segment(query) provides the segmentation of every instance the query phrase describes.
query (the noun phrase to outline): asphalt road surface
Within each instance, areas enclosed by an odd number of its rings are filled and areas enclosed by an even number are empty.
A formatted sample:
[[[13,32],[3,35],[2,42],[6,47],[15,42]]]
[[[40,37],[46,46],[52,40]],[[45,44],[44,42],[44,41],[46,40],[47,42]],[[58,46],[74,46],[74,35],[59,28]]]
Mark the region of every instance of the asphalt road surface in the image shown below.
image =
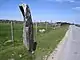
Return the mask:
[[[69,27],[69,28],[65,36],[61,42],[59,44],[55,50],[55,51],[52,52],[52,55],[51,53],[47,60],[80,60],[80,27],[79,27],[72,25],[70,26]]]

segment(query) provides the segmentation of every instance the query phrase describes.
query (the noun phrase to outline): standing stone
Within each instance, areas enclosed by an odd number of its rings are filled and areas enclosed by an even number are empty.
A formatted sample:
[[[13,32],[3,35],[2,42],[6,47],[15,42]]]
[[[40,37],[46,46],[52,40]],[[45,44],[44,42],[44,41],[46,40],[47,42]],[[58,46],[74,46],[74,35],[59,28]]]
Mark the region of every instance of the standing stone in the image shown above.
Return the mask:
[[[33,24],[31,16],[31,13],[28,5],[24,4],[21,4],[19,7],[23,15],[24,19],[23,34],[23,42],[27,49],[31,52],[34,50],[34,47],[35,43],[34,45],[35,41],[34,43],[33,30]]]

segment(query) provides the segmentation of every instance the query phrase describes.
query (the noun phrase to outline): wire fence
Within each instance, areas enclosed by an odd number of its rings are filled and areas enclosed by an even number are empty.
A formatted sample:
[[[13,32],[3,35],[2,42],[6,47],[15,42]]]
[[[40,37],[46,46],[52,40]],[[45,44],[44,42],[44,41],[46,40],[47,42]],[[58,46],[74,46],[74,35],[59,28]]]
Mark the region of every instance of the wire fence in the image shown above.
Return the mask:
[[[29,57],[29,55],[26,49],[23,45],[23,23],[16,23],[12,22],[14,23],[8,22],[10,23],[2,22],[0,24],[0,58],[2,58],[2,60],[6,60],[5,59],[4,56],[5,56],[7,59],[8,60],[10,58],[14,58],[15,60],[23,60],[27,59],[27,60],[32,58],[32,60],[36,60],[35,59],[34,55],[33,57]],[[39,48],[39,44],[42,45],[40,43],[40,39],[39,38],[41,37],[43,36],[52,30],[53,30],[53,29],[52,25],[46,22],[37,22],[33,24],[34,28],[33,26],[34,30],[34,36],[36,41],[37,39],[38,44],[38,48]],[[42,60],[44,53],[41,57],[40,55],[40,59]],[[3,53],[4,55],[3,57]],[[22,59],[21,58],[22,55]],[[39,39],[39,41],[38,40],[38,39]]]
[[[0,23],[0,45],[4,45],[4,43],[10,41],[19,42],[20,43],[21,42],[22,44],[23,36],[23,23],[12,23],[8,22],[10,23]],[[34,23],[34,36],[36,40],[36,36],[40,34],[42,32],[40,30],[44,29],[44,31],[47,29],[47,33],[51,28],[50,25],[49,25],[45,23]],[[38,33],[37,34],[37,32],[38,32]],[[45,33],[46,32],[44,32],[44,33]],[[17,44],[18,44],[18,43],[17,42]]]

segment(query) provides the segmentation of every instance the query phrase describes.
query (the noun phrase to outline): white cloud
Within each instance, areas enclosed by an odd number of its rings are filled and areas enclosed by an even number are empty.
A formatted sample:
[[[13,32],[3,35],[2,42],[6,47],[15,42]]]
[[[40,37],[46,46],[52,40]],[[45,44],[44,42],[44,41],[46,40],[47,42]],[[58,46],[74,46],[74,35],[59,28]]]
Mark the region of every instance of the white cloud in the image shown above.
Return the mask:
[[[65,0],[71,2],[76,2],[73,0]]]
[[[80,10],[80,7],[74,7],[76,8],[71,8],[75,10]]]
[[[74,1],[69,1],[72,2],[76,2]]]

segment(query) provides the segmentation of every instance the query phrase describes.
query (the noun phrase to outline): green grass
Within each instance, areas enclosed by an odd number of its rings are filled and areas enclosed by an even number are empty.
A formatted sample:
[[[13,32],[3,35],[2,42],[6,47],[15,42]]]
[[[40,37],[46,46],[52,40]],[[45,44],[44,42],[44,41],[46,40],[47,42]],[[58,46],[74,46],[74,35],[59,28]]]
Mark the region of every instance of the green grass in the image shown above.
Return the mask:
[[[21,24],[15,24],[13,25],[14,29],[14,42],[11,42],[4,44],[6,41],[11,40],[11,39],[10,24],[6,23],[0,23],[0,48],[1,46],[0,51],[0,59],[3,60],[7,60],[11,58],[14,58],[16,60],[42,60],[43,58],[43,56],[48,55],[52,52],[57,45],[62,39],[65,34],[66,30],[67,32],[68,25],[61,26],[60,28],[56,28],[55,30],[51,29],[53,28],[49,26],[47,31],[43,33],[40,33],[39,30],[37,36],[36,40],[38,44],[37,47],[37,51],[36,49],[35,54],[31,55],[30,55],[24,46],[22,40],[22,30],[23,32],[22,28],[23,30],[23,25]],[[45,26],[38,26],[38,30],[44,28],[45,30]],[[20,53],[22,56],[23,57],[19,57]],[[35,25],[34,28],[35,30]],[[15,55],[12,55],[13,54]]]

